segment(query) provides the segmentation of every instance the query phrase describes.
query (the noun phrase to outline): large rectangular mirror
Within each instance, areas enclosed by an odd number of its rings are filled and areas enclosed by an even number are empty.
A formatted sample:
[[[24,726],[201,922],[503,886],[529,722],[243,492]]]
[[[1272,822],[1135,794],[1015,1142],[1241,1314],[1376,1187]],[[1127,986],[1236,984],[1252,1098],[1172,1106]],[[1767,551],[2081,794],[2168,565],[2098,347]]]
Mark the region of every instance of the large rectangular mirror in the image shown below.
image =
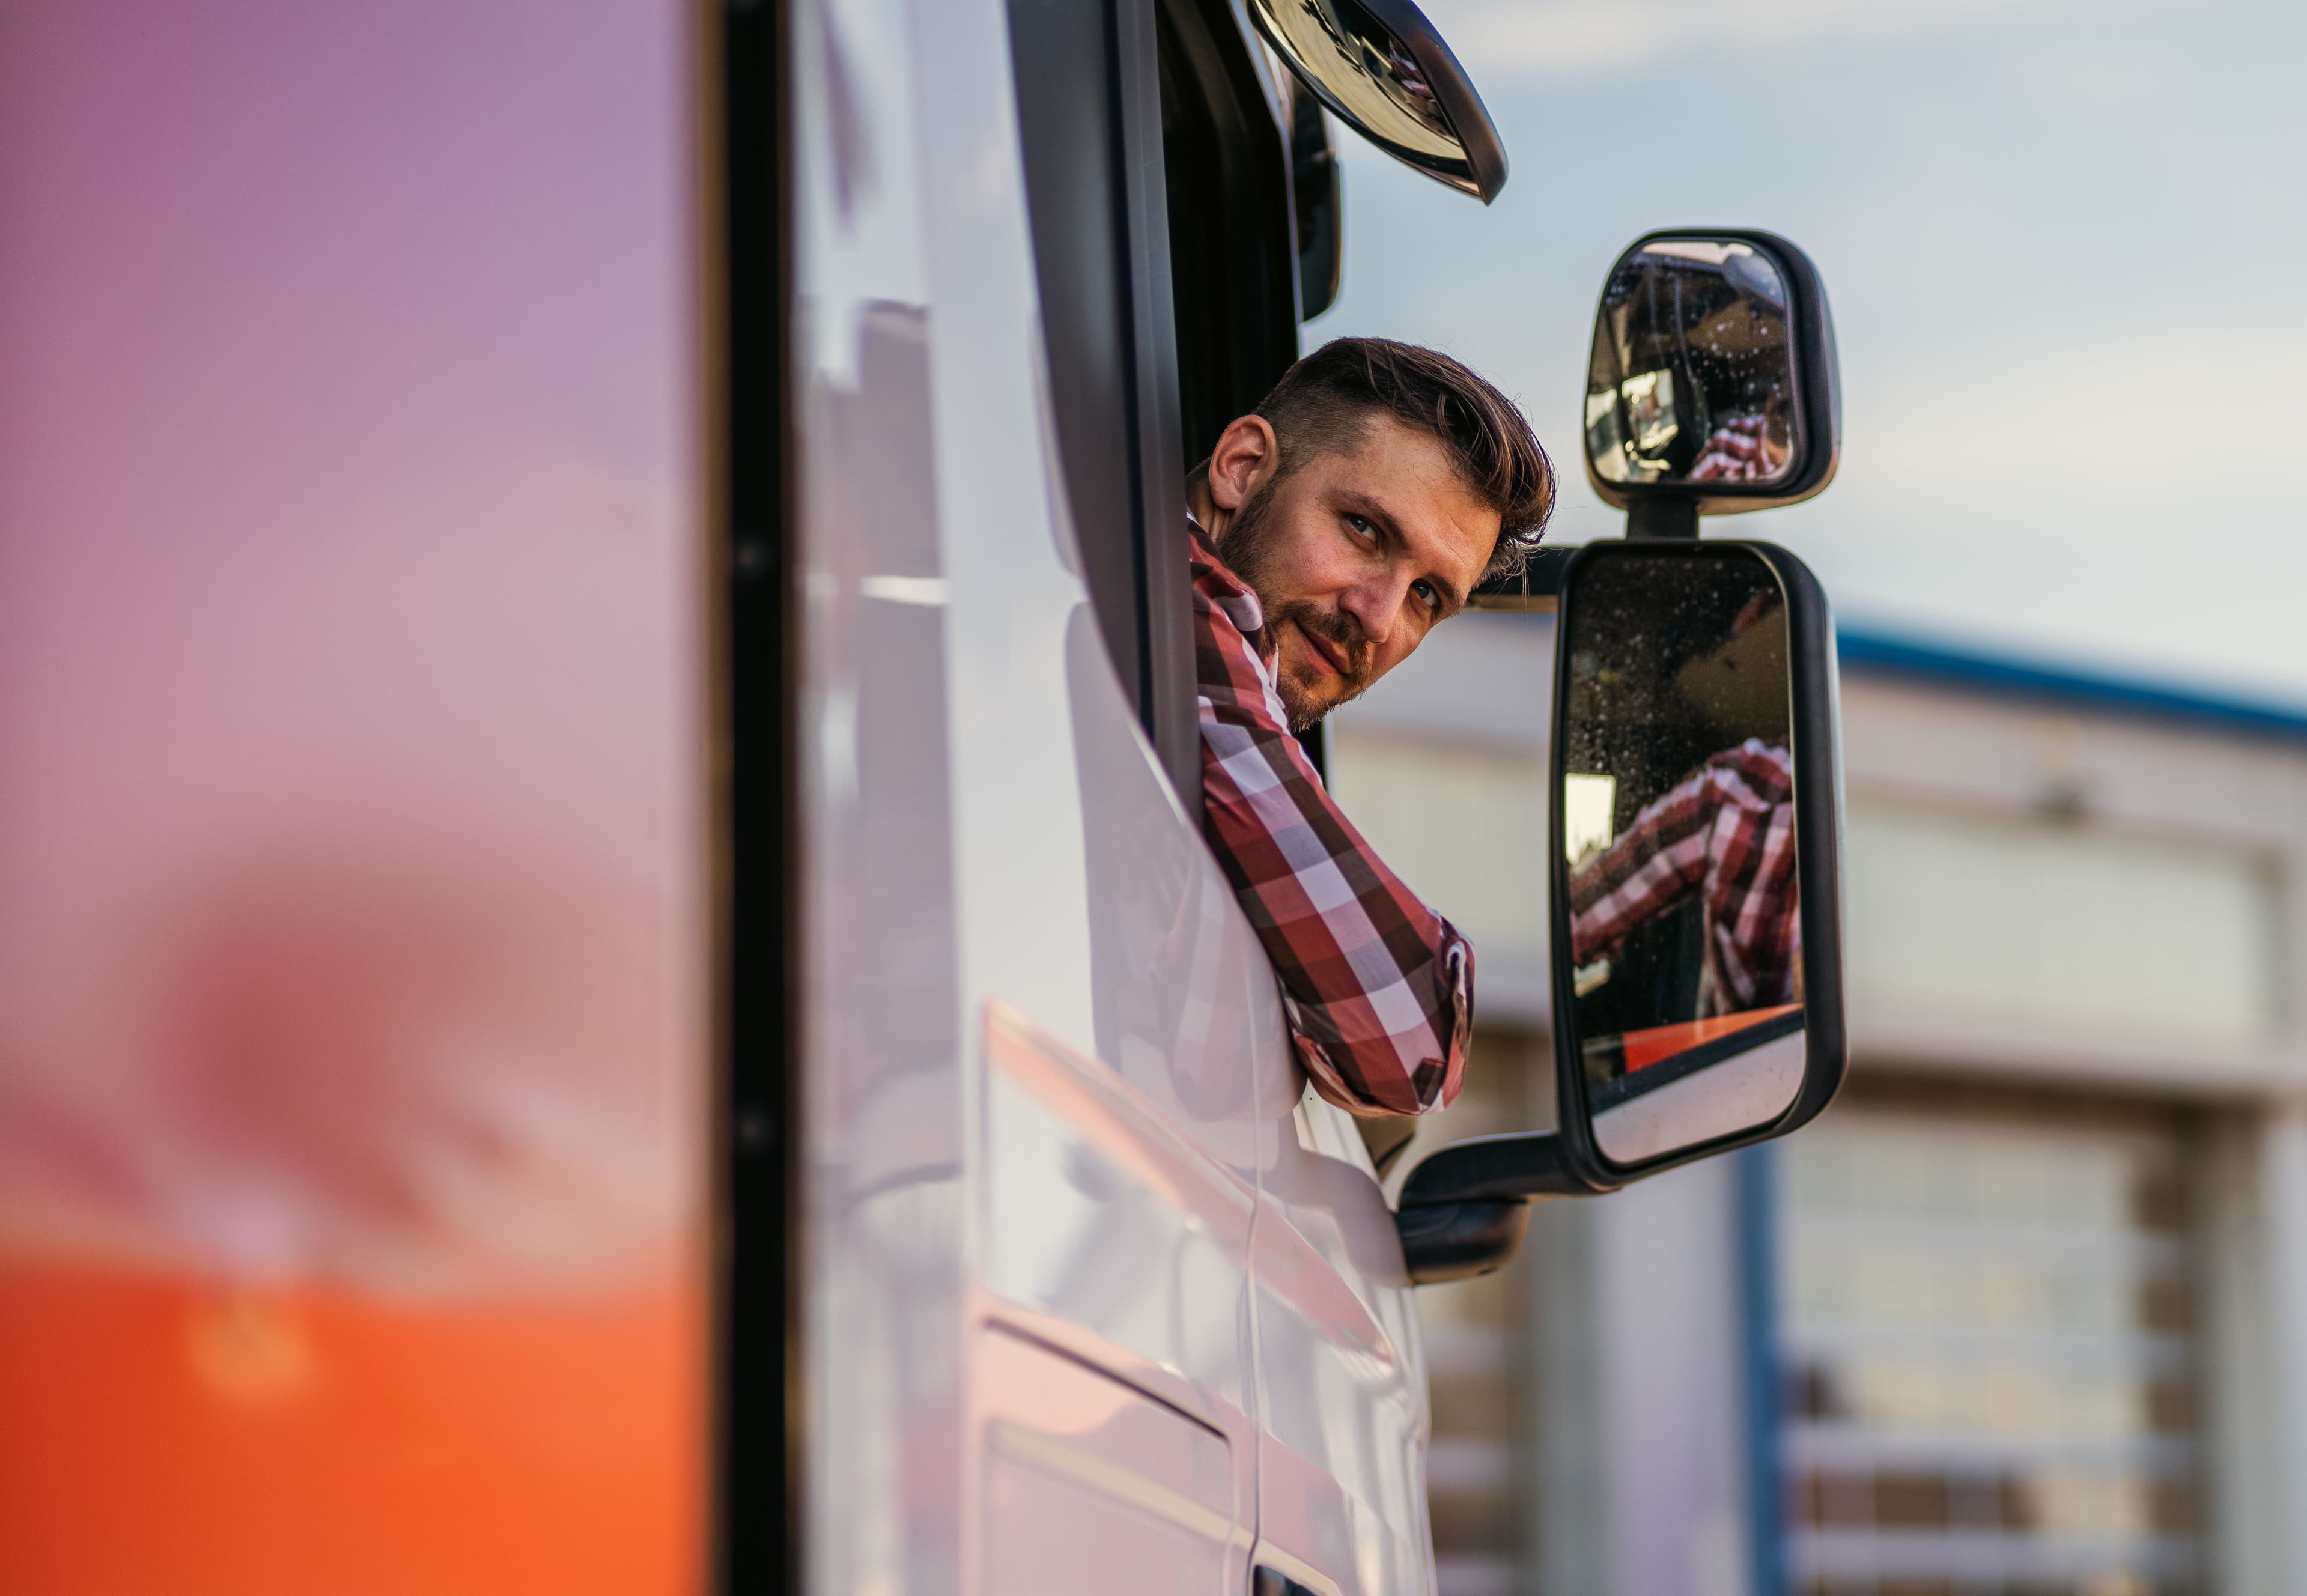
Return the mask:
[[[1817,585],[1793,557],[1759,544],[1635,543],[1590,545],[1565,572],[1559,622],[1555,849],[1555,1017],[1566,1138],[1617,1176],[1788,1120],[1822,1073],[1839,1079],[1841,1052],[1836,870],[1840,799],[1833,765],[1831,647]]]

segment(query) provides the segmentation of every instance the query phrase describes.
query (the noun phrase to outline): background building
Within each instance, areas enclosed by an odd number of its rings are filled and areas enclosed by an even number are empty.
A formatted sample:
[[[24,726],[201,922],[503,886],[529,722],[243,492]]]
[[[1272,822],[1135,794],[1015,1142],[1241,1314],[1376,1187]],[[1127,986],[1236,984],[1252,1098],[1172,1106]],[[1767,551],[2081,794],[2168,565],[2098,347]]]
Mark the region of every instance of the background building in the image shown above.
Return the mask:
[[[1602,1201],[1541,1204],[1524,1253],[1500,1276],[1423,1292],[1434,1370],[1433,1508],[1445,1596],[1727,1596],[1788,1591],[1827,1596],[2272,1596],[2307,1589],[2307,717],[1846,633],[1843,638],[1852,1082],[1819,1123],[1775,1148],[1693,1167]],[[1552,1087],[1544,972],[1548,617],[1477,614],[1454,624],[1332,727],[1333,783],[1388,861],[1478,941],[1481,1033],[1466,1095],[1424,1142],[1549,1121]]]

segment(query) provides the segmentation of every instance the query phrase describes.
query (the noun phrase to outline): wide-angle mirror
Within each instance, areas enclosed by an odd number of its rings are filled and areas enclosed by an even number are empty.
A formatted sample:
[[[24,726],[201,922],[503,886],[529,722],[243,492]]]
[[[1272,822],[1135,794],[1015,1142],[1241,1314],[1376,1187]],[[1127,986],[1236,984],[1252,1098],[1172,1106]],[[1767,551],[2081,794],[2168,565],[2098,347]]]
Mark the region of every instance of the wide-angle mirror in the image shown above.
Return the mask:
[[[1249,11],[1268,43],[1328,110],[1380,148],[1438,181],[1489,202],[1502,188],[1508,170],[1502,140],[1472,83],[1440,35],[1411,0],[1249,0]]]
[[[1555,1028],[1572,1116],[1603,1163],[1624,1171],[1780,1121],[1797,1105],[1813,1068],[1805,892],[1833,879],[1836,821],[1830,763],[1822,806],[1800,802],[1805,762],[1832,758],[1831,743],[1798,736],[1792,632],[1799,564],[1752,545],[1634,544],[1591,547],[1566,573],[1559,622]]]
[[[1584,408],[1584,444],[1590,480],[1606,502],[1625,509],[1645,498],[1671,497],[1698,512],[1720,513],[1791,502],[1826,486],[1837,461],[1839,420],[1831,322],[1814,270],[1796,246],[1768,234],[1724,232],[1648,235],[1619,257],[1606,281],[1596,314]]]

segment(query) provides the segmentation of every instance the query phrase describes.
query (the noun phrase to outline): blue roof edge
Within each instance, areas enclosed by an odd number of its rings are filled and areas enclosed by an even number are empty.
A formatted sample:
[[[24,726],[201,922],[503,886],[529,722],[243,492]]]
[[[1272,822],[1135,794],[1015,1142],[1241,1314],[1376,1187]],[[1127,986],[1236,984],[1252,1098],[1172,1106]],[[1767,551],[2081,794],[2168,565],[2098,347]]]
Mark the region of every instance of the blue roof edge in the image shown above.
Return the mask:
[[[2243,697],[2191,691],[2139,680],[1967,652],[1861,627],[1837,627],[1837,650],[1842,665],[1872,673],[1915,677],[1978,691],[2292,741],[2307,742],[2307,710]]]

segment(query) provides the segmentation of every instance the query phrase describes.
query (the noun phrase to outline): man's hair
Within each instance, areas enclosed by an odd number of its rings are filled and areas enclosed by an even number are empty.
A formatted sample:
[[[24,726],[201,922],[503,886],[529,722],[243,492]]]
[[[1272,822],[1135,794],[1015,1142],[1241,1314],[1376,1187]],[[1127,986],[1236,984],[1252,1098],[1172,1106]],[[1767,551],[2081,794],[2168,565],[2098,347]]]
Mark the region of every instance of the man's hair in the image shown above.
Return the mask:
[[[1381,339],[1347,338],[1334,340],[1291,365],[1256,410],[1274,428],[1279,445],[1278,483],[1313,459],[1358,450],[1374,416],[1385,416],[1441,442],[1463,485],[1501,518],[1499,540],[1481,578],[1486,581],[1518,575],[1553,511],[1557,485],[1550,461],[1517,408],[1491,384],[1452,357],[1429,348]]]

